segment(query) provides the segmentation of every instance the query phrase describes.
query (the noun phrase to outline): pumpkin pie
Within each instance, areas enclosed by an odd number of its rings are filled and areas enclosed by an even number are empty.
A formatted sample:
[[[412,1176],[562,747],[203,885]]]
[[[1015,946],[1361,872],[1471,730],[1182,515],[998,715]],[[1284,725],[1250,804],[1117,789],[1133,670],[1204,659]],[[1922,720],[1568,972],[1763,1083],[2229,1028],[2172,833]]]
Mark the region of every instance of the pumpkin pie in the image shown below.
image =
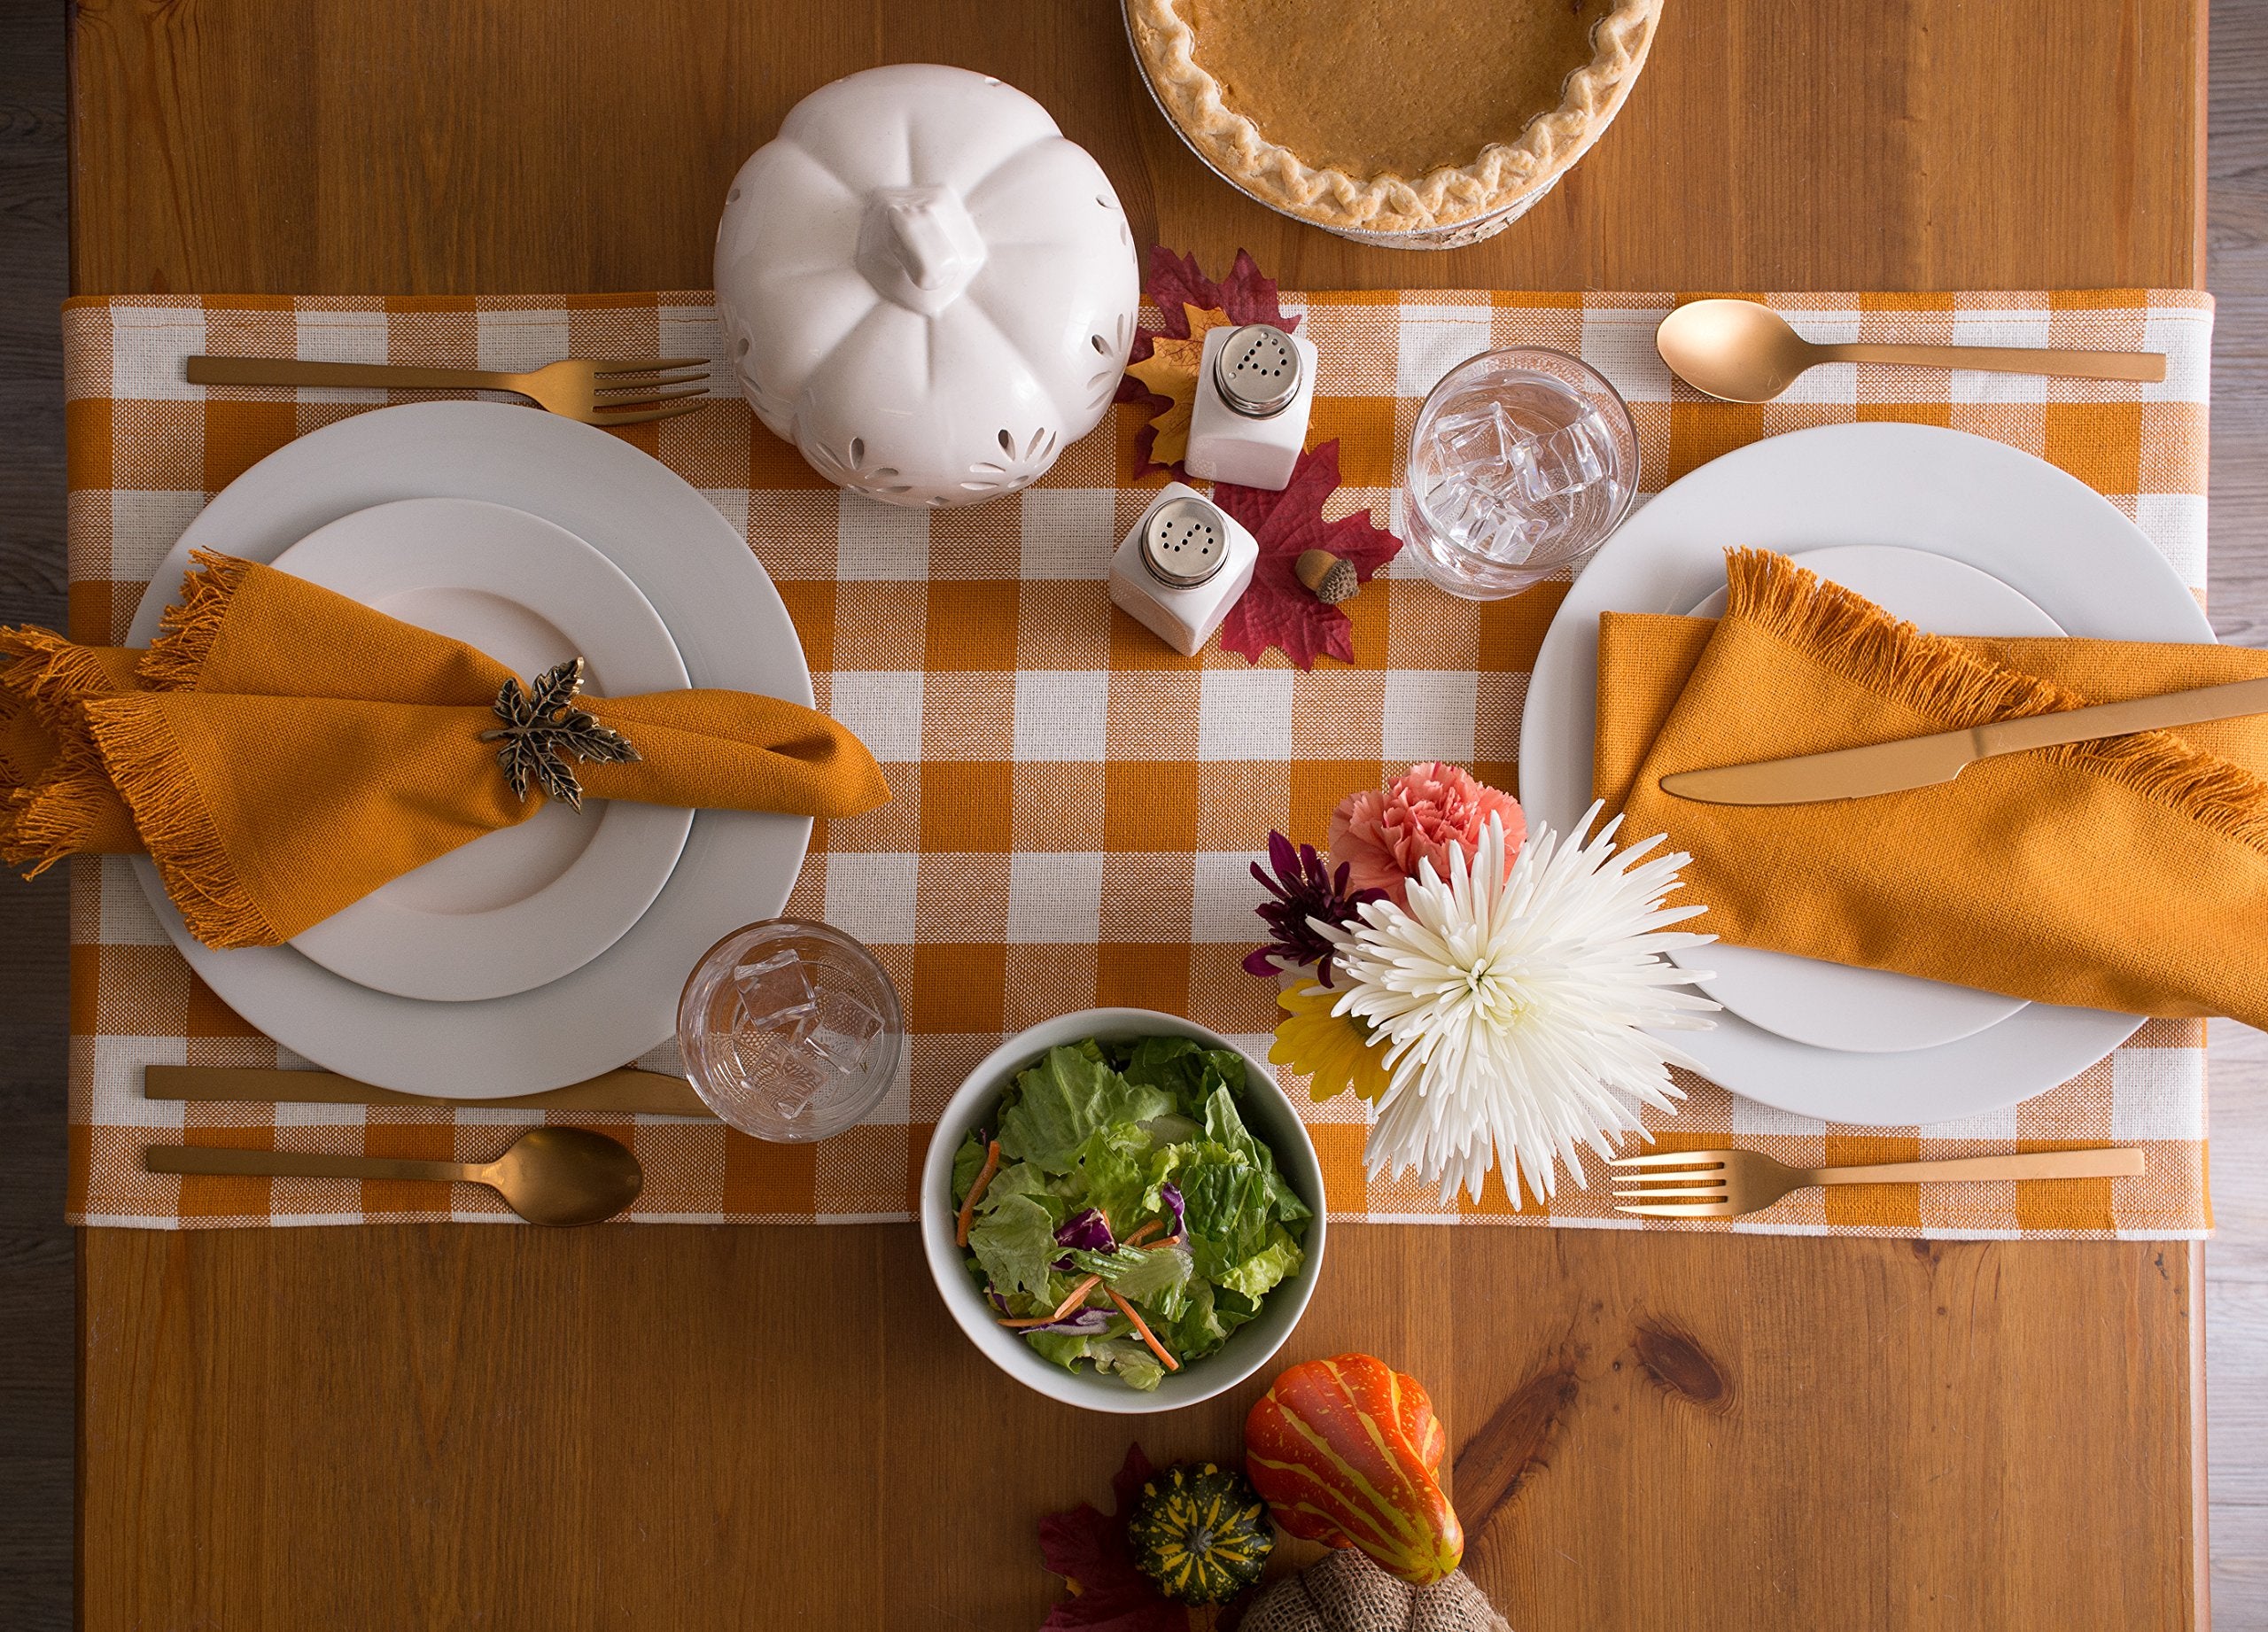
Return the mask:
[[[1199,154],[1225,176],[1270,206],[1331,229],[1364,235],[1428,234],[1493,217],[1489,230],[1543,192],[1592,144],[1618,111],[1643,65],[1663,0],[1124,0],[1131,38],[1162,106]]]

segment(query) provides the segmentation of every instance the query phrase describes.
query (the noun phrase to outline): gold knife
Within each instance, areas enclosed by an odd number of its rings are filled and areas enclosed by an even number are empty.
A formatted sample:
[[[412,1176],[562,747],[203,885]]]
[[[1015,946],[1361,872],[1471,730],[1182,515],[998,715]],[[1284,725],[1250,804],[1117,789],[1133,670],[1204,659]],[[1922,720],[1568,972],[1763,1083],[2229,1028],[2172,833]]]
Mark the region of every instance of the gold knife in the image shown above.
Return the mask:
[[[1810,755],[1673,773],[1660,780],[1663,790],[1681,798],[1717,804],[1777,805],[1862,797],[1951,782],[1966,765],[1983,758],[2090,740],[2268,712],[2268,677],[1989,723],[1979,727]]]
[[[144,1071],[144,1098],[159,1100],[436,1106],[447,1108],[482,1107],[713,1117],[685,1078],[627,1068],[557,1089],[517,1097],[481,1099],[444,1099],[383,1089],[330,1072],[247,1068],[206,1068],[151,1064]]]

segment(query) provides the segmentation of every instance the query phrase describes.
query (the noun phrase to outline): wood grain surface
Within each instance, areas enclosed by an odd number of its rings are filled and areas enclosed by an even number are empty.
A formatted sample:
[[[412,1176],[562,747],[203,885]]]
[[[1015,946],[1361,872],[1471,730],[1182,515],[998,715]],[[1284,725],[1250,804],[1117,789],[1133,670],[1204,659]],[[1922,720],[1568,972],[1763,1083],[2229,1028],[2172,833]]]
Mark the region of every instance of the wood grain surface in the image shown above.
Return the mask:
[[[1054,1406],[1002,1377],[957,1333],[929,1284],[910,1228],[627,1228],[576,1232],[443,1225],[151,1237],[89,1236],[82,1599],[87,1627],[1033,1628],[1056,1588],[1039,1565],[1033,1525],[1042,1512],[1100,1500],[1131,1435],[1156,1458],[1232,1455],[1258,1380],[1221,1401],[1144,1423]],[[1471,1569],[1517,1628],[2164,1628],[2187,1616],[2186,1256],[2150,1247],[1845,1243],[1792,1238],[1646,1240],[1595,1232],[1369,1226],[1332,1230],[1326,1273],[1285,1360],[1367,1348],[1420,1375],[1450,1429]]]
[[[994,74],[1034,94],[1106,167],[1139,235],[1222,262],[1245,246],[1287,287],[2002,288],[2195,283],[2202,268],[2203,27],[2196,0],[2059,0],[2053,12],[1961,0],[1671,0],[1644,77],[1598,147],[1515,229],[1461,252],[1419,253],[1360,247],[1273,214],[1220,184],[1183,146],[1143,89],[1113,0],[498,0],[471,8],[450,0],[194,1],[79,0],[74,24],[74,289],[409,293],[708,287],[715,224],[729,177],[798,98],[832,78],[888,60],[944,61]],[[1424,51],[1412,50],[1411,95],[1424,95]]]
[[[1210,180],[1146,105],[1105,0],[856,6],[502,1],[479,8],[188,0],[163,7],[82,4],[74,30],[73,282],[78,290],[512,291],[701,285],[723,182],[804,90],[872,61],[928,58],[985,68],[1037,93],[1103,161],[1145,230],[1217,261],[1243,244],[1293,285],[1944,287],[2196,282],[2202,275],[2202,19],[2190,4],[2073,3],[2054,20],[1947,0],[1675,1],[1628,113],[1566,186],[1498,240],[1446,256],[1359,250],[1263,213]],[[1032,1626],[1052,1589],[1030,1540],[1037,1512],[1103,1492],[1125,1428],[1047,1406],[990,1372],[945,1325],[905,1228],[533,1231],[453,1227],[198,1233],[82,1232],[80,1605],[85,1625]],[[1476,1574],[1523,1629],[1711,1624],[2184,1627],[2202,1620],[2194,1255],[2178,1247],[1643,1238],[1577,1232],[1350,1227],[1333,1233],[1332,1267],[1296,1351],[1370,1347],[1425,1377],[1452,1428]],[[1149,1427],[1153,1454],[1232,1450],[1239,1398]],[[2217,479],[2217,570],[2232,561]]]

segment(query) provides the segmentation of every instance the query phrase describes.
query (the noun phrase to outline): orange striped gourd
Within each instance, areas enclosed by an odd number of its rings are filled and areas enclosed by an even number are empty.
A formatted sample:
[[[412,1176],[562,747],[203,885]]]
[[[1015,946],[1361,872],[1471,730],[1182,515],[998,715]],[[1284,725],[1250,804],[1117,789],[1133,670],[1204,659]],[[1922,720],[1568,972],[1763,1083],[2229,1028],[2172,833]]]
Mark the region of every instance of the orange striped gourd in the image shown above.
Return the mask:
[[[1304,1363],[1281,1373],[1250,1411],[1246,1426],[1247,1473],[1277,1521],[1288,1534],[1333,1547],[1356,1547],[1389,1574],[1419,1586],[1441,1579],[1459,1566],[1464,1542],[1460,1522],[1435,1476],[1447,1448],[1447,1437],[1421,1385],[1372,1356],[1356,1354]]]

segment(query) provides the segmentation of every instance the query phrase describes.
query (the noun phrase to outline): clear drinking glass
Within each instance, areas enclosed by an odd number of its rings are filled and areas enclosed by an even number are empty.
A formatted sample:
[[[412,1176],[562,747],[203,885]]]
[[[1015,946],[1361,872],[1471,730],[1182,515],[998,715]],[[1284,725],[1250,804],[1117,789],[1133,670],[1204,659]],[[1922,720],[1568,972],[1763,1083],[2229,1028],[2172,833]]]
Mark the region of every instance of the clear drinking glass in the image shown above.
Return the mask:
[[[1588,560],[1627,513],[1638,485],[1640,450],[1627,405],[1606,379],[1579,359],[1554,349],[1522,346],[1481,354],[1456,367],[1436,385],[1421,407],[1406,462],[1406,523],[1409,545],[1429,578],[1449,593],[1470,599],[1499,599]]]
[[[742,928],[711,947],[687,981],[679,1008],[678,1037],[684,1063],[699,1098],[726,1123],[757,1138],[780,1142],[812,1142],[844,1131],[867,1115],[889,1091],[905,1047],[905,1024],[897,994],[885,970],[859,942],[823,923],[782,918]]]

